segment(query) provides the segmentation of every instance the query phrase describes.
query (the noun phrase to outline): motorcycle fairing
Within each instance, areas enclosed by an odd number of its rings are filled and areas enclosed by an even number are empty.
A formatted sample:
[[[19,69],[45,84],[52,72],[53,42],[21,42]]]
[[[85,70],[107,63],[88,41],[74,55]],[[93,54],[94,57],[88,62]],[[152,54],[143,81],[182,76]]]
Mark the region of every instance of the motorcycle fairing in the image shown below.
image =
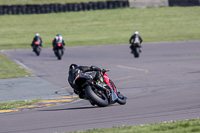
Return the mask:
[[[109,86],[112,91],[113,89],[116,94],[117,94],[117,92],[115,86],[112,84],[113,85],[109,84],[113,82],[109,79],[107,74],[106,73],[102,76],[104,77],[104,82],[109,85]]]
[[[118,97],[114,91],[115,90],[111,89],[111,94],[110,98],[112,98],[110,100],[114,102],[118,99]]]

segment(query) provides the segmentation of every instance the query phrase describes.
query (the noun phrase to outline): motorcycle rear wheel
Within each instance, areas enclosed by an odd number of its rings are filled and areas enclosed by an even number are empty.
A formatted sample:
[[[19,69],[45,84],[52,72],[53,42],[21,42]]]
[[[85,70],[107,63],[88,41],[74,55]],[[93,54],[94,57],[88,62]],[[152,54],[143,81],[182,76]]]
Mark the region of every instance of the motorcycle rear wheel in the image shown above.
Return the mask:
[[[62,58],[62,51],[63,50],[59,49],[57,51],[57,56],[58,60],[61,60]]]
[[[37,46],[34,50],[34,51],[38,57],[40,54],[40,48],[38,47]]]
[[[135,58],[139,58],[139,48],[137,46],[134,51],[134,56]]]
[[[100,107],[104,107],[108,105],[109,103],[107,97],[103,94],[101,94],[101,97],[96,94],[93,90],[91,86],[89,86],[89,85],[85,87],[85,93],[88,99],[89,99],[93,102],[98,106]]]

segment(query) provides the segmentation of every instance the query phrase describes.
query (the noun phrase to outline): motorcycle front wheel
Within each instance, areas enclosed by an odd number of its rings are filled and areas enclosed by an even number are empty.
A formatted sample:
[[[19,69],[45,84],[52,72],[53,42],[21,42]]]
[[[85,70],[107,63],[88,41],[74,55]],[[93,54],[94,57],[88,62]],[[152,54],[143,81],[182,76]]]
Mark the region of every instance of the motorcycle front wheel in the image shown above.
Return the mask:
[[[85,93],[88,99],[89,99],[93,102],[98,106],[100,107],[104,107],[108,105],[109,103],[107,98],[104,94],[100,93],[95,92],[97,93],[95,93],[91,86],[87,85],[85,88]]]
[[[118,104],[122,105],[126,104],[126,100],[127,98],[122,95],[122,94],[118,92],[118,96],[117,103],[120,103]]]

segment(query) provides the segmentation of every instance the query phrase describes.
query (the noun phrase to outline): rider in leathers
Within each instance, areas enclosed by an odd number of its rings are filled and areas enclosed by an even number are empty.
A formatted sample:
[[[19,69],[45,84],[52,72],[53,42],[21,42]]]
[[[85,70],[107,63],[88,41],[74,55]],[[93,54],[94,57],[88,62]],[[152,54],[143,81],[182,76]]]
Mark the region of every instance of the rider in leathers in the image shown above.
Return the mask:
[[[63,46],[65,46],[65,42],[62,36],[60,35],[62,34],[57,34],[53,41],[52,42],[53,46],[53,50],[55,50],[57,44],[59,43]]]
[[[129,40],[130,45],[131,44],[130,48],[132,49],[137,42],[140,46],[140,53],[141,51],[141,46],[142,48],[141,44],[143,41],[141,37],[142,36],[140,36],[138,31],[134,31],[134,33]]]
[[[31,44],[32,48],[34,48],[35,44],[35,42],[39,40],[40,44],[39,42],[39,46],[43,47],[42,46],[42,38],[41,38],[39,33],[36,33],[34,38],[33,39],[32,43]]]
[[[96,71],[96,73],[94,73],[91,75],[89,76],[91,76],[93,80],[97,81],[99,84],[107,82],[106,79],[107,81],[106,75],[107,77],[106,72],[108,71],[104,69],[100,69],[99,67],[94,66],[88,67],[90,66],[79,66],[75,64],[71,64],[69,68],[69,74],[68,81],[71,86],[74,90],[74,93],[80,96],[79,97],[79,98],[88,100],[85,94],[81,88],[75,84],[75,79],[86,72],[92,71]],[[117,91],[117,96],[123,98],[125,97],[116,89],[115,91]],[[112,94],[109,95],[115,94],[114,89],[112,92],[112,89],[110,88],[111,90],[107,90]],[[95,103],[90,100],[89,100],[92,105],[95,105]],[[110,83],[108,85],[111,87]],[[111,85],[114,86],[116,88],[114,84]]]
[[[94,74],[94,80],[96,77],[96,80],[98,80],[101,74],[102,76],[105,71],[104,68],[102,71],[99,67],[93,66],[79,66],[76,64],[71,64],[69,70],[69,75],[68,80],[71,86],[74,90],[74,93],[78,94],[80,98],[85,98],[85,96],[78,86],[74,83],[74,81],[78,75],[76,74],[81,73],[83,73],[91,71],[95,71],[97,72],[95,76]]]

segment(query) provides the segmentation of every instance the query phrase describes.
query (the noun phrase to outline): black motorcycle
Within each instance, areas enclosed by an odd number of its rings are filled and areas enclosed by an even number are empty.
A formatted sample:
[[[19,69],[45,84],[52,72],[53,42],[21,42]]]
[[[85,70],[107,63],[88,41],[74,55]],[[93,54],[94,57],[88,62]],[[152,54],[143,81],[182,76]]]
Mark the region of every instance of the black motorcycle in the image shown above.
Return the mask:
[[[34,42],[33,47],[33,53],[34,51],[36,55],[39,56],[41,52],[41,46],[40,42],[41,44],[40,40],[38,40]]]
[[[64,46],[60,43],[58,43],[58,44],[54,46],[54,52],[57,57],[58,60],[61,60],[64,53]]]
[[[141,47],[139,43],[135,43],[130,46],[131,52],[134,56],[135,58],[139,58],[139,57],[141,50],[140,51]]]
[[[80,71],[79,73],[75,80],[75,84],[79,90],[79,94],[81,93],[83,97],[82,98],[89,100],[92,105],[96,105],[100,107],[104,107],[109,105],[110,104],[118,103],[122,105],[126,104],[126,99],[117,89],[113,82],[110,80],[105,72],[104,72],[103,76],[102,74],[99,80],[98,80],[95,78],[94,78],[97,72],[95,71],[91,71],[93,72],[88,72],[80,74]]]

